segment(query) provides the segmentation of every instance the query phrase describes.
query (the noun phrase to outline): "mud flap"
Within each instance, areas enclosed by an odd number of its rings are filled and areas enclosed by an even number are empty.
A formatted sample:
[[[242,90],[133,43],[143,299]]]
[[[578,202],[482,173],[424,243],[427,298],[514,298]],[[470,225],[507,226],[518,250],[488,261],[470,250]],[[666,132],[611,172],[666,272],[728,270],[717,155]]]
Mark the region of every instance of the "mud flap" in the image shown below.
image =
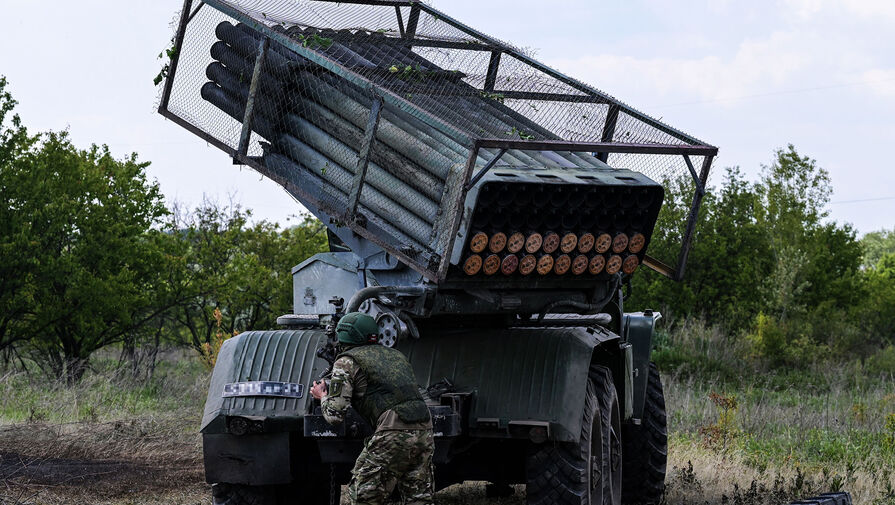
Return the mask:
[[[211,483],[224,482],[234,484],[261,485],[286,484],[292,481],[290,454],[290,433],[283,432],[237,436],[226,434],[203,434],[203,450],[206,482]]]

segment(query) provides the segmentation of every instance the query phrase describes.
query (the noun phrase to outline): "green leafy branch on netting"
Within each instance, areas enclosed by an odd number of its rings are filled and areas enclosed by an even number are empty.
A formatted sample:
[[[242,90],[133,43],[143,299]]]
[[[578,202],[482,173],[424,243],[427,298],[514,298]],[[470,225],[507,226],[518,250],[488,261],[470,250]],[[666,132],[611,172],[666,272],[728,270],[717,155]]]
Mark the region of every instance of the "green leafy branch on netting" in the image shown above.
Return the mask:
[[[159,53],[157,58],[160,59],[167,57],[167,61],[153,80],[154,85],[159,85],[167,76],[170,69],[170,64],[178,53],[178,49],[174,40],[172,38],[171,47],[168,48]]]
[[[306,36],[302,34],[300,34],[296,37],[303,47],[314,49],[320,48],[325,50],[332,46],[333,42],[332,38],[323,37],[317,34],[311,34]]]
[[[481,91],[480,94],[483,98],[488,99],[494,100],[500,103],[504,103],[505,96],[501,93],[489,92],[485,91]]]
[[[412,65],[399,63],[395,63],[389,67],[388,71],[391,73],[396,75],[399,79],[407,81],[411,80],[422,81],[430,76],[430,72],[425,71],[418,65]]]
[[[507,131],[504,133],[512,137],[517,136],[520,140],[532,140],[535,138],[534,135],[528,133],[523,130],[520,130],[513,126],[510,131]]]

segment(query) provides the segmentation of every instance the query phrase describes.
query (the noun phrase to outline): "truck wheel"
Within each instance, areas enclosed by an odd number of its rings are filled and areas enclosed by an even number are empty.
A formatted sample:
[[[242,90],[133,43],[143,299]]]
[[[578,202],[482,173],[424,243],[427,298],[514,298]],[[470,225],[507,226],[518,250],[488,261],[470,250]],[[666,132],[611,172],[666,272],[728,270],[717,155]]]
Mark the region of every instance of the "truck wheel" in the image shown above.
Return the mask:
[[[534,505],[621,505],[622,460],[620,434],[620,415],[618,399],[611,373],[606,367],[593,365],[590,370],[586,390],[580,440],[576,443],[541,444],[528,458],[526,464],[527,485],[526,489],[528,503]]]
[[[667,438],[665,401],[659,371],[654,363],[650,363],[644,410],[640,425],[626,425],[623,430],[623,500],[626,504],[637,505],[651,505],[660,503],[664,492],[667,455]]]

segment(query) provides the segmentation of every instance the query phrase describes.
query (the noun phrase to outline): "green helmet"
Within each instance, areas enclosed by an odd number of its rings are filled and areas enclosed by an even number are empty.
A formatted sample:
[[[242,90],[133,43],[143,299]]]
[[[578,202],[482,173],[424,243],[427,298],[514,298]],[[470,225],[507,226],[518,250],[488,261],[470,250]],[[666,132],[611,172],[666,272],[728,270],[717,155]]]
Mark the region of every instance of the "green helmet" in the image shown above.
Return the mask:
[[[360,345],[374,342],[378,335],[379,328],[374,319],[370,316],[364,313],[358,312],[352,312],[342,317],[337,326],[337,335],[340,343],[351,345]]]

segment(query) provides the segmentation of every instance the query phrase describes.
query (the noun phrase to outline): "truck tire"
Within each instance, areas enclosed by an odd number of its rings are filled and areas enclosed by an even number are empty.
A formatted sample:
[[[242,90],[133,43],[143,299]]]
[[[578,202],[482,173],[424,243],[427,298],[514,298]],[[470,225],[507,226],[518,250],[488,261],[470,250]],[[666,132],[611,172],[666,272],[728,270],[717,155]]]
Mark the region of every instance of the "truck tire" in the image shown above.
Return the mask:
[[[527,500],[530,505],[620,505],[622,468],[620,416],[619,403],[611,372],[606,367],[593,365],[590,370],[586,390],[580,439],[578,443],[546,443],[536,447],[526,460]]]
[[[651,505],[660,503],[665,489],[665,479],[667,456],[666,410],[662,384],[659,372],[655,364],[650,362],[644,409],[640,425],[626,425],[623,429],[623,500],[626,504],[637,505]]]

